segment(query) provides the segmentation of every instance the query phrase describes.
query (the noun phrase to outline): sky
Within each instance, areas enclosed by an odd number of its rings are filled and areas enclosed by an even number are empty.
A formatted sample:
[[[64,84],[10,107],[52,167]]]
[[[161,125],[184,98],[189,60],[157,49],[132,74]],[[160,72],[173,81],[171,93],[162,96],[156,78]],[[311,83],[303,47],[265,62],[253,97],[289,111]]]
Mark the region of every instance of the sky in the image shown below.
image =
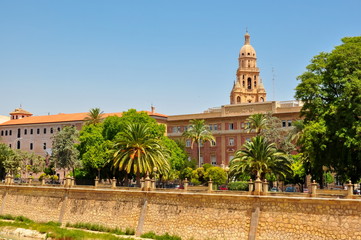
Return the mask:
[[[246,28],[251,36],[251,44],[257,52],[257,62],[267,94],[267,100],[285,101],[294,99],[294,90],[298,83],[297,77],[304,72],[312,57],[322,52],[330,52],[336,46],[341,44],[341,37],[361,36],[361,1],[357,0],[298,0],[256,1],[226,0],[222,1],[204,0],[151,0],[114,1],[74,0],[0,0],[0,115],[7,115],[19,106],[35,115],[87,112],[92,108],[98,107],[105,112],[119,112],[134,108],[138,110],[150,110],[152,105],[156,108],[156,112],[168,115],[199,113],[213,107],[229,104],[229,95],[236,77],[239,50],[243,45]]]

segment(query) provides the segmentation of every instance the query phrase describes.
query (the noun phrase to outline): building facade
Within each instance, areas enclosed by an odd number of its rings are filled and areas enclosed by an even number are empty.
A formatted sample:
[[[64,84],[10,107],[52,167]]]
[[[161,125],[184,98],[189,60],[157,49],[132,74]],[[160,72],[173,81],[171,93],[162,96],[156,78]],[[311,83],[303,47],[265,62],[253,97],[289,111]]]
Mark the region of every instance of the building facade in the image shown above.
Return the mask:
[[[58,114],[56,115],[32,116],[32,114],[20,108],[10,113],[10,120],[0,124],[0,141],[8,145],[13,149],[18,149],[34,153],[43,156],[51,156],[52,140],[52,136],[66,126],[73,126],[80,131],[84,123],[84,119],[88,116],[88,113]],[[151,112],[147,112],[149,116],[153,117],[159,124],[166,124],[167,115],[155,113],[153,107]],[[112,115],[122,116],[122,113],[107,113],[102,115],[104,118]]]
[[[299,114],[303,103],[296,101],[276,102],[278,101],[266,102],[266,91],[263,85],[260,75],[260,71],[257,65],[257,57],[256,52],[250,43],[250,36],[247,32],[245,35],[245,41],[240,51],[238,61],[239,65],[236,75],[236,79],[230,94],[230,104],[215,108],[210,109],[198,114],[192,114],[169,116],[167,121],[168,129],[168,136],[174,139],[181,139],[183,133],[187,128],[191,119],[204,119],[209,128],[216,140],[217,141],[211,143],[207,142],[201,145],[201,163],[209,163],[213,165],[220,166],[228,165],[237,150],[255,134],[245,130],[247,119],[250,115],[258,113],[271,113],[282,121],[282,127],[287,128],[291,127],[292,122],[300,118]],[[197,147],[191,148],[191,139],[185,139],[186,143],[186,149],[192,159],[197,159]]]

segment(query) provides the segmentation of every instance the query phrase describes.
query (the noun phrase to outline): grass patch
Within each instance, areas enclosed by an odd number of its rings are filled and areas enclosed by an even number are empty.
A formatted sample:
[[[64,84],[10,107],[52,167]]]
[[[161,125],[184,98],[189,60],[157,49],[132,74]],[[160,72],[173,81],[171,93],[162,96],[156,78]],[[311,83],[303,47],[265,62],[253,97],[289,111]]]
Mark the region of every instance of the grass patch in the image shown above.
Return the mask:
[[[147,232],[149,233],[142,234],[141,237],[143,238],[147,238],[159,240],[181,240],[181,237],[173,235],[168,235],[170,234],[166,233],[163,235],[157,235],[153,232]]]
[[[134,235],[134,230],[130,229],[127,228],[125,231],[121,231],[123,230],[119,228],[110,228],[102,225],[89,223],[78,223],[72,224],[68,223],[67,222],[66,227],[68,227],[91,230],[91,231],[106,232],[119,235]]]
[[[78,230],[61,228],[59,223],[55,222],[41,223],[36,223],[30,220],[32,222],[26,221],[22,221],[6,222],[0,220],[0,227],[6,227],[21,228],[35,230],[41,233],[46,233],[48,237],[55,239],[80,240],[88,239],[111,240],[129,240],[129,239],[113,235],[109,233],[95,233]],[[25,220],[22,218],[18,218],[18,220]],[[13,220],[8,218],[5,220]]]

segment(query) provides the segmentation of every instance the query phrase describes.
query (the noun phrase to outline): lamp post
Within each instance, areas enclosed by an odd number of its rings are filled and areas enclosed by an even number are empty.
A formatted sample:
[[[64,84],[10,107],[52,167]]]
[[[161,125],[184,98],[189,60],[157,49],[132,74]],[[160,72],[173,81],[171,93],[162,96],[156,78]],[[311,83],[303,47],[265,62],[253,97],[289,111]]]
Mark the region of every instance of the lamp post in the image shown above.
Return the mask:
[[[224,169],[226,173],[227,179],[226,178],[226,183],[228,186],[229,178],[229,172],[230,168],[227,166],[228,167],[224,167],[226,168]]]

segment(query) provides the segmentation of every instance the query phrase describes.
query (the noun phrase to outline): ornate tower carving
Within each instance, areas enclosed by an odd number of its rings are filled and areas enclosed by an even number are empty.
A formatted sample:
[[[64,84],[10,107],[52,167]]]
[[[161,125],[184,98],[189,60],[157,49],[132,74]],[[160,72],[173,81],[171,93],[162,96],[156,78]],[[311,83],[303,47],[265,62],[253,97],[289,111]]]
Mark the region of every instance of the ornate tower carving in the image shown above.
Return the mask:
[[[250,36],[247,31],[245,35],[245,42],[243,46],[240,51],[238,60],[239,62],[239,67],[237,71],[236,78],[233,88],[230,95],[230,104],[250,103],[261,102],[266,101],[266,92],[263,85],[262,81],[259,75],[260,73],[259,69],[257,66],[257,60],[256,53],[254,49],[250,44]]]

